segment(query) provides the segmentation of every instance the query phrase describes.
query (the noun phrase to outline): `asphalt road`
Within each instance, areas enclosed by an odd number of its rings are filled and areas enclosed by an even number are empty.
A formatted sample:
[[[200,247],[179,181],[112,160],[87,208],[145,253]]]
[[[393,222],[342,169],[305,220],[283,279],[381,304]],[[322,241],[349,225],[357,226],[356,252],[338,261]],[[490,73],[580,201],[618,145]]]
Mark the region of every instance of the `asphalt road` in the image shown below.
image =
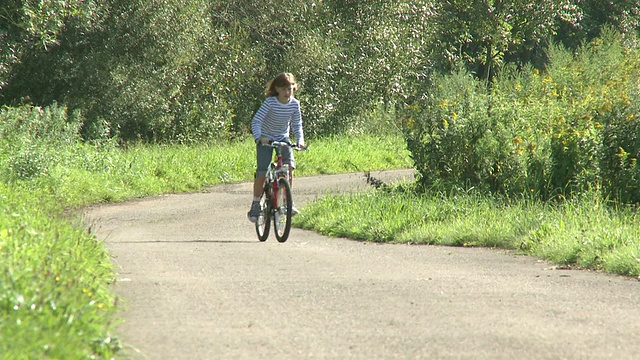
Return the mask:
[[[123,312],[118,335],[125,348],[122,356],[133,359],[640,359],[640,281],[588,271],[560,270],[541,260],[499,250],[406,245],[382,245],[326,237],[294,228],[287,243],[280,244],[272,237],[265,243],[258,242],[252,224],[245,219],[250,201],[250,184],[216,186],[201,193],[161,196],[85,209],[85,220],[104,241],[116,267],[118,281],[114,288],[122,300]],[[305,203],[328,192],[367,188],[362,173],[294,179],[295,202],[303,211]],[[407,172],[373,173],[383,180],[407,176]]]

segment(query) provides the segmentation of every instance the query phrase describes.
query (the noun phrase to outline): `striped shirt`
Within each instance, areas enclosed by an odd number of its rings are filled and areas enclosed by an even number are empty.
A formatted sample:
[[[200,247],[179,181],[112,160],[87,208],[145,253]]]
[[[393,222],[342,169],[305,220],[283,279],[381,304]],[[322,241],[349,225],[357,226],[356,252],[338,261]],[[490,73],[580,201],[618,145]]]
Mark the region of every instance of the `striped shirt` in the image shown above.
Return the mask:
[[[251,130],[256,141],[262,136],[274,141],[281,141],[288,136],[291,130],[295,136],[297,143],[304,144],[302,121],[299,101],[292,96],[289,102],[285,104],[278,102],[276,95],[265,99],[261,106],[252,119],[252,123]]]

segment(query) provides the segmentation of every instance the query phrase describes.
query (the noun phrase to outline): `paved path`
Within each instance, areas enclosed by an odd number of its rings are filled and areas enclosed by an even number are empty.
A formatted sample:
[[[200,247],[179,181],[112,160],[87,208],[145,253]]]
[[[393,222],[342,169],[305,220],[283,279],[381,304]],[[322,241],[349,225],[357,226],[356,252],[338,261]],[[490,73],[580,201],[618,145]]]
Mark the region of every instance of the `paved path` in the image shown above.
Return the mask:
[[[281,245],[271,238],[263,244],[257,241],[252,225],[245,218],[249,202],[250,184],[220,185],[202,193],[162,196],[86,209],[86,220],[105,241],[118,273],[117,292],[123,298],[124,320],[118,331],[128,358],[143,359],[640,359],[640,281],[585,271],[556,270],[543,261],[498,250],[399,245],[381,245],[320,236],[312,232],[293,229],[289,241]],[[366,186],[361,173],[295,179],[294,190],[298,206],[329,191],[345,191]],[[383,179],[406,175],[402,173],[373,173]]]

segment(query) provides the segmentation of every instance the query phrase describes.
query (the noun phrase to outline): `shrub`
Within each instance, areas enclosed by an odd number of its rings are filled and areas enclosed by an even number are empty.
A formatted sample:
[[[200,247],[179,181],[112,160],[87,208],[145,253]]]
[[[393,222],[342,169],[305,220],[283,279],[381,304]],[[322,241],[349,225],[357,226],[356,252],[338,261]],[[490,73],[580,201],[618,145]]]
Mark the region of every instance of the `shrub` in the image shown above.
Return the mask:
[[[0,138],[4,140],[0,142],[0,164],[4,163],[4,178],[11,181],[31,178],[47,174],[50,167],[60,160],[57,151],[63,145],[75,144],[80,138],[80,129],[82,125],[82,117],[79,112],[69,114],[66,108],[55,104],[45,108],[29,106],[24,106],[16,108],[3,108],[0,112]]]
[[[622,47],[622,39],[616,33],[604,31],[603,37],[583,46],[576,56],[559,46],[551,47],[548,54],[550,65],[544,72],[532,68],[506,69],[490,86],[461,71],[436,79],[433,90],[424,102],[411,104],[404,115],[404,132],[423,185],[430,186],[437,184],[466,188],[477,187],[483,190],[512,196],[527,193],[544,200],[559,196],[565,198],[586,192],[604,190],[603,195],[628,203],[640,202],[638,179],[640,172],[637,162],[640,150],[638,116],[638,105],[629,100],[637,98],[639,90],[637,80],[640,75],[640,49]]]

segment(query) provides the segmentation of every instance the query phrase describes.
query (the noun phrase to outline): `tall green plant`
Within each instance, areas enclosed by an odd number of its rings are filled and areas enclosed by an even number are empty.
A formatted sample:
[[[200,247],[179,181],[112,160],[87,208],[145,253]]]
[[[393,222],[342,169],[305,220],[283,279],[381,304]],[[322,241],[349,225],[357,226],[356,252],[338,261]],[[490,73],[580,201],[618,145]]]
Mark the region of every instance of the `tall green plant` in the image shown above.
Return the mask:
[[[58,44],[60,40],[60,36],[67,24],[72,20],[81,23],[86,23],[92,20],[96,4],[92,1],[42,1],[28,0],[24,1],[14,0],[4,0],[0,12],[0,40],[4,44],[0,49],[0,93],[6,87],[14,67],[20,64],[23,55],[33,51],[46,51]]]
[[[423,103],[417,103],[410,107],[405,124],[408,146],[421,177],[423,185],[430,186],[440,182],[465,186],[479,186],[487,169],[475,150],[479,146],[491,146],[484,141],[486,133],[491,126],[488,122],[489,97],[484,83],[473,78],[463,71],[437,79],[429,98]]]
[[[504,71],[490,88],[460,72],[439,79],[426,106],[416,103],[411,107],[405,120],[405,130],[409,146],[425,186],[442,182],[461,187],[477,186],[483,189],[513,196],[527,193],[538,198],[569,197],[585,192],[605,190],[603,195],[627,202],[638,202],[638,173],[637,106],[630,101],[638,92],[637,79],[640,75],[638,50],[623,48],[621,36],[614,32],[604,32],[602,38],[585,45],[576,55],[560,46],[553,46],[548,53],[550,64],[545,73],[534,69]]]

